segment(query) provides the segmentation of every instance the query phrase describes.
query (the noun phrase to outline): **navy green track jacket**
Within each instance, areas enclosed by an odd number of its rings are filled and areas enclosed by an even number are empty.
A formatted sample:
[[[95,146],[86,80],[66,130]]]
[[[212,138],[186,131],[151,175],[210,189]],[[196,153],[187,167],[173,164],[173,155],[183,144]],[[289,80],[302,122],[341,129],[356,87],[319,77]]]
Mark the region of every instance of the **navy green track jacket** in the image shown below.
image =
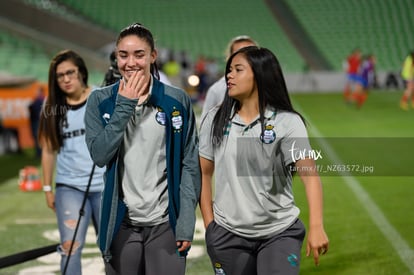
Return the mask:
[[[199,199],[201,184],[198,150],[198,140],[196,124],[190,97],[183,91],[177,88],[166,85],[154,78],[149,103],[162,109],[166,116],[166,142],[167,176],[169,199],[169,220],[176,236],[176,240],[185,240],[192,241],[195,227],[195,209]],[[118,168],[119,148],[123,140],[124,132],[137,104],[137,100],[132,100],[117,94],[119,82],[112,85],[94,90],[89,97],[85,116],[86,134],[86,142],[92,158],[96,165],[100,167],[106,166],[105,185],[102,197],[100,224],[98,235],[98,244],[106,261],[110,261],[111,255],[109,250],[113,238],[117,232],[126,212],[126,206],[120,197],[121,183],[117,181],[119,173]],[[182,127],[177,127],[177,119],[182,121]]]

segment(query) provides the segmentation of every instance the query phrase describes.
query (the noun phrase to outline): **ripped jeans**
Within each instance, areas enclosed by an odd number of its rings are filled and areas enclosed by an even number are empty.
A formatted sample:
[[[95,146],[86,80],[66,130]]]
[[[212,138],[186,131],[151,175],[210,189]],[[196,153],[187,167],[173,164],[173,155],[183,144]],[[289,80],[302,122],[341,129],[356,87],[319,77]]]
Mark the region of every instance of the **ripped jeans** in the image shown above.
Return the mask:
[[[60,245],[58,248],[58,253],[62,255],[60,264],[62,275],[67,260],[71,242],[72,242],[79,216],[80,209],[83,201],[85,192],[63,185],[58,184],[56,188],[55,199],[55,204],[57,220],[60,236]],[[100,205],[101,197],[101,192],[89,192],[84,208],[83,215],[77,231],[75,243],[74,243],[66,272],[66,275],[82,274],[81,261],[81,253],[84,246],[87,230],[92,217],[93,224],[96,232],[98,230]]]

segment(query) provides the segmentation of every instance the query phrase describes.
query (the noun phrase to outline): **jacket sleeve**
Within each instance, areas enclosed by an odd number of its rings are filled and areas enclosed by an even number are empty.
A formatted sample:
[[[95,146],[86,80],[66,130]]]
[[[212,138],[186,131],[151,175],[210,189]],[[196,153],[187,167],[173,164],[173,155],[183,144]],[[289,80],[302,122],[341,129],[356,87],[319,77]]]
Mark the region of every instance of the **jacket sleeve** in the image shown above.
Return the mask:
[[[188,127],[183,154],[180,190],[180,209],[179,216],[177,220],[176,231],[176,240],[185,240],[192,241],[194,233],[196,220],[195,211],[199,200],[201,185],[201,178],[198,151],[198,137],[194,113],[191,105],[191,101],[188,99],[186,106],[189,116],[188,123]]]
[[[120,95],[117,96],[114,110],[112,114],[102,112],[99,107],[101,103],[98,98],[101,91],[98,90],[92,93],[89,97],[85,115],[86,137],[86,142],[93,161],[100,167],[107,165],[112,159],[114,157],[122,142],[125,129],[137,103],[137,100],[131,100]]]

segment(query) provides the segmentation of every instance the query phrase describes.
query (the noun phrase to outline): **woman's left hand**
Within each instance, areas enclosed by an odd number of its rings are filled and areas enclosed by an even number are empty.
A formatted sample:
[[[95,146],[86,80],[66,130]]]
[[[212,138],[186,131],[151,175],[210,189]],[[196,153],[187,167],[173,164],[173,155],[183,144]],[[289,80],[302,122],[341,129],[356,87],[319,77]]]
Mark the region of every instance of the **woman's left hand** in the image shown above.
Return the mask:
[[[315,265],[319,265],[319,256],[327,253],[329,248],[329,241],[324,229],[323,226],[317,226],[313,228],[312,227],[309,229],[309,233],[307,243],[306,256],[308,257],[312,252],[315,264]]]
[[[177,241],[176,244],[179,252],[182,252],[190,248],[191,244],[191,241]]]

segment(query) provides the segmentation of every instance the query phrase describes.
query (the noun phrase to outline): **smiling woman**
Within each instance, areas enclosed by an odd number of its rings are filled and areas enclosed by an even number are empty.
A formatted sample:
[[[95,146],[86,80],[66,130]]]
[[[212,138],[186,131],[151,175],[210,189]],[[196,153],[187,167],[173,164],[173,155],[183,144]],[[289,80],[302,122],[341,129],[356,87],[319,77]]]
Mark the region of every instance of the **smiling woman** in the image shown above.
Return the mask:
[[[116,47],[117,63],[119,71],[123,78],[121,84],[124,88],[120,90],[120,94],[131,99],[139,99],[139,105],[147,100],[149,93],[149,83],[151,74],[156,74],[159,80],[159,76],[155,61],[157,56],[157,54],[152,37],[148,37],[149,32],[141,24],[136,24],[125,30],[118,38]],[[135,29],[141,32],[141,36],[134,35],[129,32]],[[132,89],[138,85],[143,88],[139,90]],[[129,85],[126,83],[130,82]]]
[[[106,262],[106,274],[184,274],[187,254],[193,239],[195,223],[195,210],[199,196],[200,184],[196,124],[190,98],[185,91],[160,82],[156,62],[157,54],[152,33],[141,24],[135,23],[123,29],[120,33],[116,43],[117,65],[123,80],[93,92],[88,102],[85,120],[86,126],[86,138],[91,155],[97,165],[108,167],[106,181],[103,196],[99,244]],[[117,191],[122,189],[122,197]]]

